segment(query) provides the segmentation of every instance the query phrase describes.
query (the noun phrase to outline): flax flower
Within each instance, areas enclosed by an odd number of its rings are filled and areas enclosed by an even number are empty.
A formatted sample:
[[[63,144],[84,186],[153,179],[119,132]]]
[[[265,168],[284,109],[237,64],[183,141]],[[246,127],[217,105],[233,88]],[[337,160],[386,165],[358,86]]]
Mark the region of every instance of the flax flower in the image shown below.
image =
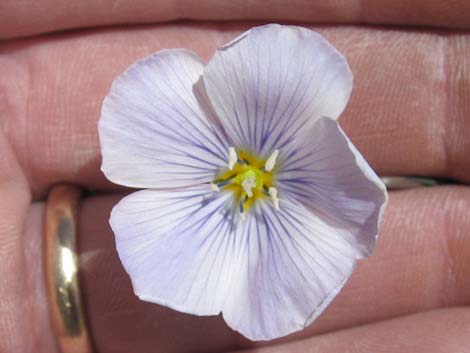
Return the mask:
[[[194,52],[182,49],[163,50],[137,62],[115,80],[103,104],[99,130],[103,158],[102,169],[107,178],[118,184],[145,189],[131,194],[114,207],[110,220],[120,258],[131,279],[135,293],[143,300],[167,306],[176,310],[197,315],[222,315],[229,326],[253,340],[269,340],[300,330],[314,320],[336,296],[354,269],[356,260],[368,256],[373,250],[380,220],[387,197],[384,185],[343,132],[336,121],[348,102],[352,87],[352,75],[344,57],[321,36],[310,30],[292,26],[268,25],[251,29],[218,50],[206,65]]]

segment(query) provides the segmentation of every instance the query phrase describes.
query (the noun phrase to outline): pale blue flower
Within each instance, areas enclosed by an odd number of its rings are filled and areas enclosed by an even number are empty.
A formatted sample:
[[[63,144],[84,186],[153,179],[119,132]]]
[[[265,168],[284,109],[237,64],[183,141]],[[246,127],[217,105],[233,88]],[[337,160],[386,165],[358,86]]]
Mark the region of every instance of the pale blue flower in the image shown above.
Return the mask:
[[[252,340],[269,340],[300,330],[314,320],[336,296],[353,270],[356,260],[370,255],[374,247],[381,217],[387,198],[385,187],[342,131],[336,121],[348,102],[352,87],[352,74],[343,56],[317,33],[300,27],[268,25],[252,29],[218,50],[206,65],[194,52],[182,49],[163,50],[139,61],[116,79],[103,105],[99,128],[103,159],[102,170],[109,179],[117,184],[146,189],[127,196],[112,211],[110,223],[115,234],[119,256],[132,281],[134,291],[141,299],[197,315],[215,315],[222,313],[228,325]]]

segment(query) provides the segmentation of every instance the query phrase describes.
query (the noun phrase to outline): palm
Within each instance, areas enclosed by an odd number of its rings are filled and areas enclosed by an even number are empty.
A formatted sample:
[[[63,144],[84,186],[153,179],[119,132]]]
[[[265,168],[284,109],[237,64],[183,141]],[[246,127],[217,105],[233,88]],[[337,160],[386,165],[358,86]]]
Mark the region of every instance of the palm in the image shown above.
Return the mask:
[[[3,42],[0,47],[0,110],[3,133],[0,137],[0,279],[0,316],[1,352],[54,352],[53,336],[50,331],[41,268],[42,223],[45,191],[54,183],[68,181],[115,194],[100,194],[83,200],[80,212],[80,248],[83,274],[82,283],[90,326],[99,352],[221,352],[254,346],[226,327],[221,318],[198,318],[140,301],[134,297],[128,278],[121,266],[114,247],[114,239],[107,222],[110,209],[125,192],[110,185],[99,171],[100,158],[96,127],[101,102],[113,78],[137,58],[165,47],[185,47],[193,49],[207,59],[216,47],[233,37],[246,26],[228,26],[223,29],[205,25],[168,25],[130,29],[99,30]],[[470,312],[465,306],[470,301],[470,255],[468,210],[470,206],[470,189],[466,186],[449,186],[392,193],[376,251],[372,257],[361,262],[343,291],[317,322],[302,332],[282,341],[297,341],[268,351],[281,352],[299,351],[326,352],[352,350],[376,352],[399,346],[404,351],[451,351],[468,346],[468,323]],[[420,174],[469,180],[469,123],[465,99],[469,89],[464,65],[468,52],[468,35],[440,37],[432,32],[408,32],[392,30],[355,28],[329,28],[320,30],[347,56],[356,78],[353,98],[340,122],[355,143],[379,174]],[[435,55],[437,44],[441,54]]]

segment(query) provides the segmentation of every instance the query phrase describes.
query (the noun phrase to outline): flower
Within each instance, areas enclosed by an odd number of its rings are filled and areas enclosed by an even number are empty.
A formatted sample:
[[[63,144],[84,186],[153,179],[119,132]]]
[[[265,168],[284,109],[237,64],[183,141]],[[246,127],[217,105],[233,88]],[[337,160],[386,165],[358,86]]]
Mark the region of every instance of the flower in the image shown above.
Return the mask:
[[[102,169],[107,178],[118,184],[145,189],[131,194],[114,207],[110,220],[120,258],[131,279],[135,294],[144,300],[196,315],[216,315],[222,313],[227,324],[252,340],[269,340],[300,330],[314,320],[339,292],[353,270],[356,260],[370,255],[373,250],[380,220],[387,198],[385,187],[343,132],[336,121],[346,105],[352,89],[352,75],[344,57],[316,32],[293,26],[268,25],[251,29],[218,50],[206,65],[195,53],[182,49],[163,50],[137,62],[115,80],[103,104],[99,130],[103,158]]]

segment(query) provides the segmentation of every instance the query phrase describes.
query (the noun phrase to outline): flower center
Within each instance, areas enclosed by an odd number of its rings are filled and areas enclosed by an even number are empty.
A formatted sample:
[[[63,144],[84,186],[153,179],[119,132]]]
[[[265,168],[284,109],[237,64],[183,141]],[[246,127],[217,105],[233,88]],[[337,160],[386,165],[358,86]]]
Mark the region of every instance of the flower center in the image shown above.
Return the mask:
[[[273,175],[273,171],[279,151],[275,150],[268,159],[262,159],[244,151],[236,151],[233,147],[229,147],[229,153],[228,170],[219,175],[211,184],[214,190],[218,191],[222,189],[233,192],[237,202],[238,202],[242,216],[258,199],[265,198],[271,198],[274,208],[279,209],[279,201],[277,197],[277,190],[274,186]]]

